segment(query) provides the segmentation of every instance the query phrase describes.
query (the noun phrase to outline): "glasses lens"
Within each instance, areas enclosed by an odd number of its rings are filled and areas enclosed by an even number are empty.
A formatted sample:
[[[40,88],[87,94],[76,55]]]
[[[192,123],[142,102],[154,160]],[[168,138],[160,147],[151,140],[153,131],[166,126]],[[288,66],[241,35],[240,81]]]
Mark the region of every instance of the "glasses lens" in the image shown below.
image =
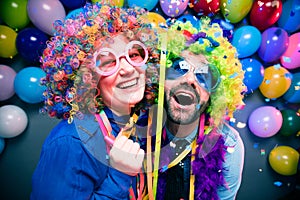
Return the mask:
[[[194,73],[200,86],[204,88],[208,91],[210,92],[216,89],[219,83],[220,79],[220,74],[217,68],[213,65],[204,65],[195,69]],[[175,80],[180,77],[184,76],[190,69],[190,65],[183,59],[182,58],[178,58],[172,62],[171,67],[166,68],[166,79],[169,80]]]
[[[96,58],[96,67],[103,72],[108,72],[112,71],[116,67],[117,61],[117,59],[114,53],[113,53],[107,49],[104,49],[100,51]]]
[[[195,70],[195,76],[196,76],[199,83],[202,87],[211,92],[212,91],[216,89],[219,83],[220,77],[220,75],[218,69],[213,65],[209,65]]]
[[[145,64],[148,58],[148,55],[144,46],[141,44],[137,42],[130,42],[127,48],[127,53],[126,57],[127,59],[132,65],[137,66],[141,66]]]
[[[174,80],[182,76],[188,72],[189,70],[189,66],[187,66],[183,63],[186,63],[181,61],[184,61],[184,59],[180,59],[182,58],[174,60],[170,68],[169,66],[166,71],[166,79],[169,80]]]

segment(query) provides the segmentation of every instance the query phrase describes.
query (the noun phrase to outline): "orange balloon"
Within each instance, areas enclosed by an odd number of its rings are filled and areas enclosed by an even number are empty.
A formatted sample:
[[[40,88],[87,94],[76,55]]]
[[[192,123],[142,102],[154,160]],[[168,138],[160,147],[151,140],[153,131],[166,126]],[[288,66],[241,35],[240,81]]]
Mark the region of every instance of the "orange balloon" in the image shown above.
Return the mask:
[[[166,21],[164,17],[161,16],[161,15],[154,12],[149,12],[144,16],[142,16],[142,19],[144,23],[148,23],[152,25],[152,27],[158,29],[159,32],[161,30],[160,26],[164,26],[166,25]]]
[[[260,90],[262,94],[266,97],[271,99],[273,98],[277,98],[281,96],[288,90],[291,85],[291,75],[289,71],[278,64],[267,68],[264,71],[264,79],[259,87]]]
[[[287,146],[278,146],[271,151],[269,155],[269,162],[273,170],[282,175],[293,175],[297,173],[297,169],[299,160],[299,155],[298,151],[291,147]]]

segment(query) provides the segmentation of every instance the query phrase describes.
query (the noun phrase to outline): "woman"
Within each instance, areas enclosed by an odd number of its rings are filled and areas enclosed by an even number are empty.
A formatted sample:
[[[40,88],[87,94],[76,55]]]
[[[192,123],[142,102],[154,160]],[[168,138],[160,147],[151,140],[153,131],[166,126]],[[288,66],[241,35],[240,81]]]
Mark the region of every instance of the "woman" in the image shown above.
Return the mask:
[[[42,83],[48,87],[45,93],[45,106],[42,110],[51,116],[64,119],[52,131],[44,143],[40,159],[32,178],[32,188],[31,199],[124,199],[140,197],[143,189],[143,176],[136,178],[142,167],[144,153],[137,141],[138,137],[134,124],[137,120],[139,109],[148,105],[155,99],[155,84],[151,84],[154,79],[146,78],[152,77],[156,70],[157,58],[155,49],[157,41],[155,32],[149,26],[139,19],[146,11],[138,9],[126,9],[97,4],[87,4],[83,9],[82,13],[71,19],[67,19],[64,23],[59,22],[55,24],[56,35],[49,41],[41,59],[42,67],[47,74]],[[144,92],[148,98],[143,100]]]

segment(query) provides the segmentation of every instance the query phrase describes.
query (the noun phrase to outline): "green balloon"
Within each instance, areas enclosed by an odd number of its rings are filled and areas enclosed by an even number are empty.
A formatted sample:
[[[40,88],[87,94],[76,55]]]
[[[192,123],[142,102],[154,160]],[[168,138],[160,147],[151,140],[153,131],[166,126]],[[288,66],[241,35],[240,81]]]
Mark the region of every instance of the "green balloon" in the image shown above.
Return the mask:
[[[16,29],[21,29],[25,27],[29,24],[30,20],[27,11],[27,6],[28,0],[1,0],[0,3],[0,16],[3,21],[4,22],[10,27]]]
[[[286,110],[281,110],[281,113],[283,118],[283,122],[281,128],[278,133],[279,134],[284,136],[288,136],[295,135],[300,131],[300,115],[296,113],[298,112],[297,111],[290,109],[284,109]]]

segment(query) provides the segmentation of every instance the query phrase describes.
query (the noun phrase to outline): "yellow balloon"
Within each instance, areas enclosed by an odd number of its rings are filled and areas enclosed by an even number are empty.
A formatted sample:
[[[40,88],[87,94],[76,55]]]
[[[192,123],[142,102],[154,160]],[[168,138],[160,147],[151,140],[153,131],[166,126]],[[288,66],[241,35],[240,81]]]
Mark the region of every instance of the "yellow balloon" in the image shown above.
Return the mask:
[[[152,27],[158,29],[158,33],[161,29],[160,25],[161,26],[165,26],[166,25],[166,21],[164,17],[157,13],[153,12],[149,12],[144,16],[142,16],[142,20],[144,23],[148,23],[152,25]]]
[[[16,40],[17,34],[13,29],[9,27],[4,25],[0,25],[0,57],[6,58],[10,58],[14,57],[17,53],[16,44]]]
[[[262,94],[266,97],[271,99],[273,98],[277,98],[281,96],[288,90],[291,85],[291,75],[288,70],[284,68],[279,65],[275,65],[269,67],[264,70],[264,79],[259,87],[260,90]]]
[[[297,169],[299,160],[299,154],[296,150],[291,147],[287,146],[278,146],[271,151],[269,155],[269,162],[273,170],[278,173],[282,175],[287,175],[287,176],[291,175],[295,175],[297,173]]]
[[[124,0],[92,0],[92,3],[94,3],[98,2],[102,4],[108,4],[112,6],[123,7],[124,3]]]
[[[253,1],[254,0],[221,0],[220,3],[221,11],[224,17],[230,21],[232,23],[236,23],[242,20],[248,14],[251,9]]]

